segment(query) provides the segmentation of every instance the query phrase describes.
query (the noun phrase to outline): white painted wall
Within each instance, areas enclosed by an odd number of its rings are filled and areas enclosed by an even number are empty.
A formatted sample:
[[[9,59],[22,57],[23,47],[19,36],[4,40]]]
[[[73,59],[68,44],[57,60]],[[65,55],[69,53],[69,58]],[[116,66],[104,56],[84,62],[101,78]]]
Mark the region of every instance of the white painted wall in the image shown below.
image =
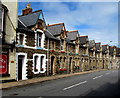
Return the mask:
[[[6,32],[5,39],[7,43],[12,43],[16,38],[16,32],[13,28],[14,25],[14,28],[17,28],[18,27],[18,23],[17,19],[18,15],[18,0],[14,0],[14,2],[10,2],[3,0],[1,0],[2,4],[4,4],[8,9],[8,13],[6,19]],[[8,64],[10,77],[4,77],[0,78],[0,80],[3,80],[16,79],[17,75],[16,77],[16,50],[14,49],[12,53],[10,49],[9,52],[9,60]],[[8,17],[9,15],[9,19]],[[13,26],[12,25],[13,23]]]
[[[16,29],[18,25],[18,20],[17,22],[18,14],[18,2],[17,1],[19,0],[14,0],[14,2],[6,2],[3,0],[0,1],[8,8],[8,13],[6,19],[6,32],[5,39],[7,43],[12,43],[12,40],[13,42],[16,38],[16,30],[15,32],[14,27]]]

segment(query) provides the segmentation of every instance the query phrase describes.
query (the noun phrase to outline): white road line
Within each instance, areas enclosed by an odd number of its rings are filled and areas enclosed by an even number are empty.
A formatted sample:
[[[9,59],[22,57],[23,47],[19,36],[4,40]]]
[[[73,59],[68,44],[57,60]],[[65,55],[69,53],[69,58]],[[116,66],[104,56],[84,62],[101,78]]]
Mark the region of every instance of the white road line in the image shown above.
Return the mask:
[[[66,90],[79,85],[86,83],[88,81],[84,81],[82,82],[81,82],[77,84],[64,88],[63,90]]]
[[[110,74],[111,73],[106,73],[106,75]]]
[[[99,76],[92,78],[95,79],[102,77],[104,75],[101,75]]]

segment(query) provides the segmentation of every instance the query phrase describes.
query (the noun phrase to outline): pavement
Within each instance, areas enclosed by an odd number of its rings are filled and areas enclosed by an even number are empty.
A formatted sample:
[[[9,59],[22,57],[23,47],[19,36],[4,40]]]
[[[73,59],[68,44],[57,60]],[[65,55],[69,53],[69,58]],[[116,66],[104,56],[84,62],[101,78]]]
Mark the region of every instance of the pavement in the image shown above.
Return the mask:
[[[0,86],[0,91],[2,88],[2,90],[6,89],[10,89],[11,88],[24,86],[36,83],[39,83],[52,80],[63,78],[77,75],[87,74],[92,72],[96,72],[101,71],[99,70],[93,70],[91,71],[81,72],[66,74],[57,75],[51,76],[41,77],[30,79],[17,81],[13,82],[1,83]],[[105,70],[106,69],[101,69],[101,70]]]
[[[36,98],[43,98],[47,96],[52,96],[52,98],[58,96],[70,96],[74,97],[87,96],[117,96],[119,93],[120,89],[119,88],[120,86],[119,81],[120,83],[118,76],[118,72],[119,74],[120,70],[100,70],[102,71],[97,71],[87,72],[90,74],[86,74],[82,72],[81,74],[79,73],[69,74],[72,76],[66,76],[66,78],[62,78],[63,76],[65,77],[65,75],[61,75],[55,76],[52,77],[57,77],[60,79],[56,79],[54,78],[54,80],[48,81],[43,82],[35,83],[34,84],[25,86],[17,87],[9,89],[4,89],[2,92],[3,96],[8,96],[12,98],[19,96],[28,96]],[[42,79],[44,78],[39,78],[39,80]],[[78,75],[75,75],[76,74]]]

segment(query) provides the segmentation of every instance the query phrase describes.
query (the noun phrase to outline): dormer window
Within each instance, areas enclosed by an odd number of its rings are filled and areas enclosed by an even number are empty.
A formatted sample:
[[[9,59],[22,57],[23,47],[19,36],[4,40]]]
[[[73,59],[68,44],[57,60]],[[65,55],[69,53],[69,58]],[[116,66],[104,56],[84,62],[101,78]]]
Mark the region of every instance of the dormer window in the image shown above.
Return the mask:
[[[41,45],[42,33],[38,32],[37,35],[37,47],[41,47]]]

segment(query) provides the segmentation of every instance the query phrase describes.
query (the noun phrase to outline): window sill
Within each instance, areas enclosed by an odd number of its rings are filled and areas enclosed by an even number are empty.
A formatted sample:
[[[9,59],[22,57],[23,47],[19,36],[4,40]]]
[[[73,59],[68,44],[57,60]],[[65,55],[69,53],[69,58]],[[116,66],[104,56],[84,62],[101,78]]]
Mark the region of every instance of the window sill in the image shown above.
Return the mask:
[[[39,47],[36,48],[42,50],[44,49],[40,47]]]

